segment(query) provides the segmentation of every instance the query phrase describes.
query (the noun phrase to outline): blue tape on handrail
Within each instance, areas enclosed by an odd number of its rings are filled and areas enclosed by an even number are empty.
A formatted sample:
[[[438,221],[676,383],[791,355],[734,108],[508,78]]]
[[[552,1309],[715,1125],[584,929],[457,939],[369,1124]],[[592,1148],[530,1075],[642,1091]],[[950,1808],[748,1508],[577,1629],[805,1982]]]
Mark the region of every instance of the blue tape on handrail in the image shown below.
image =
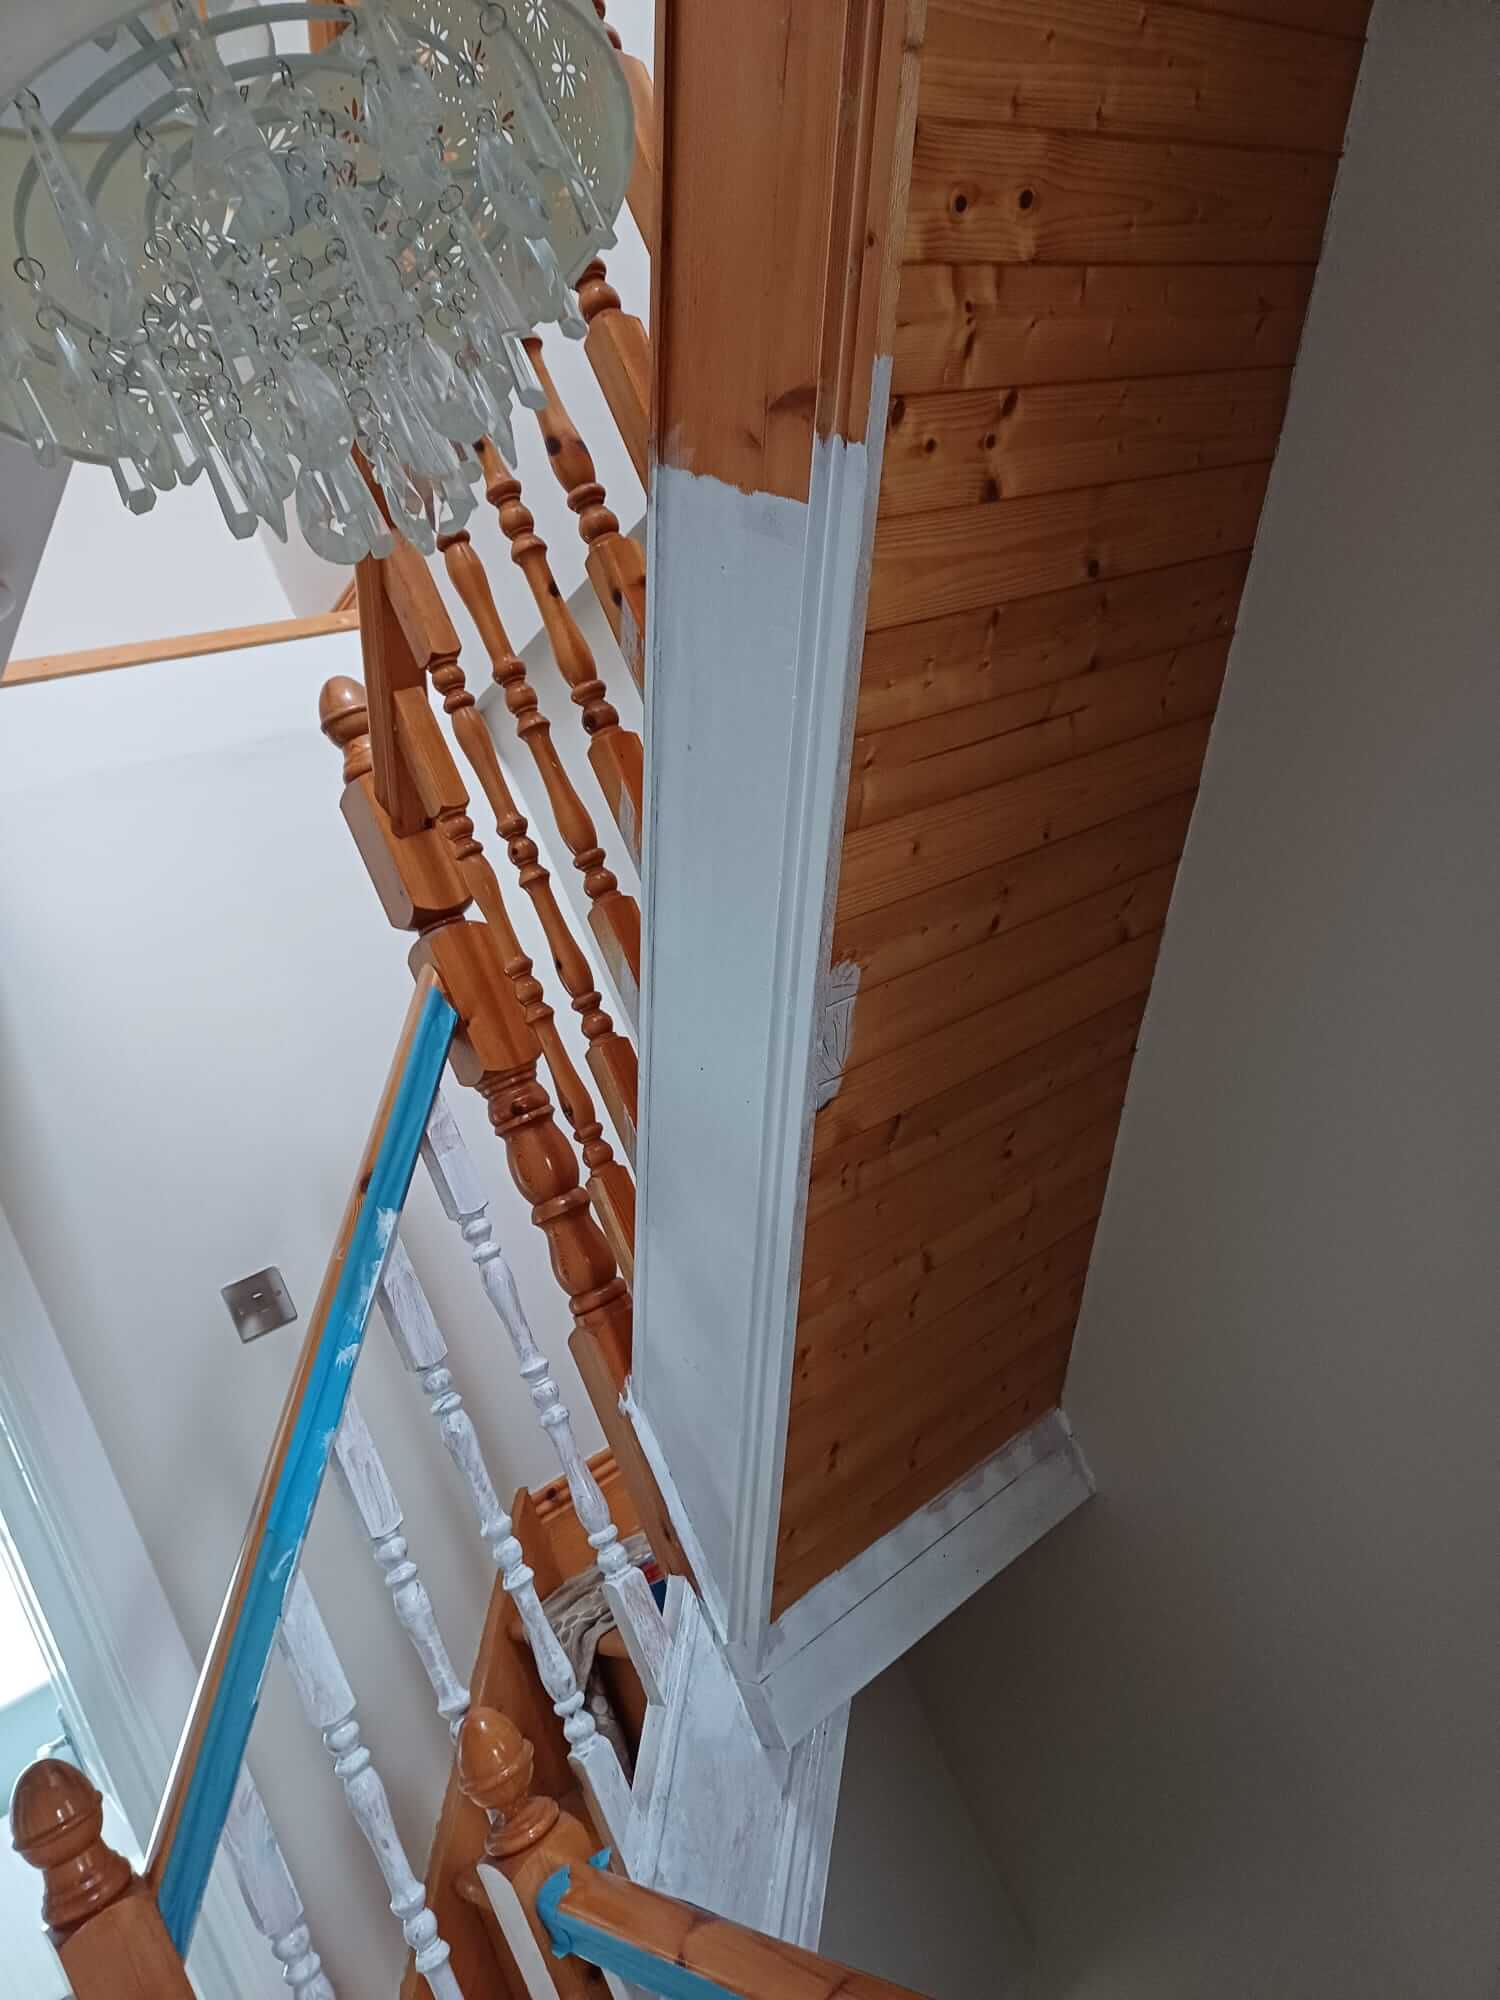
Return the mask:
[[[307,1533],[348,1394],[376,1290],[409,1187],[458,1016],[436,986],[428,993],[410,1043],[304,1393],[227,1658],[159,1884],[157,1906],[177,1953],[186,1955],[241,1768],[283,1605]]]
[[[742,1995],[649,1950],[605,1932],[561,1909],[562,1900],[571,1886],[571,1866],[565,1865],[547,1879],[538,1893],[536,1907],[548,1935],[555,1957],[576,1956],[664,2000],[746,2000]],[[590,1866],[607,1868],[609,1857],[607,1850],[591,1858]]]

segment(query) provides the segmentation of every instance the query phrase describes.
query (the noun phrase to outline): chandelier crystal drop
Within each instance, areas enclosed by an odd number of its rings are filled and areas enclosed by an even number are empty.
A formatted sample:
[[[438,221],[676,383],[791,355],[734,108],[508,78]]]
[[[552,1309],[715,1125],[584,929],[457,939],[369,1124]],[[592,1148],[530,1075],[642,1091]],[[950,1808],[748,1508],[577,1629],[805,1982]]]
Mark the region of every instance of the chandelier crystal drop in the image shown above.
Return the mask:
[[[0,422],[48,465],[65,456],[108,464],[125,507],[147,513],[158,493],[207,475],[230,534],[243,539],[263,523],[284,540],[288,502],[310,547],[338,564],[389,552],[392,535],[355,462],[356,447],[378,482],[395,529],[425,551],[472,512],[481,436],[512,457],[511,403],[546,404],[524,338],[548,324],[575,339],[585,332],[573,284],[591,258],[612,245],[634,145],[629,95],[615,55],[587,0],[528,0],[513,7],[470,0],[361,0],[353,7],[290,0],[201,17],[194,0],[172,0],[129,19],[93,59],[94,79],[62,105],[54,81],[80,52],[60,58],[20,93],[0,141],[14,148],[15,255],[0,276]],[[311,20],[341,27],[317,53],[286,51]]]

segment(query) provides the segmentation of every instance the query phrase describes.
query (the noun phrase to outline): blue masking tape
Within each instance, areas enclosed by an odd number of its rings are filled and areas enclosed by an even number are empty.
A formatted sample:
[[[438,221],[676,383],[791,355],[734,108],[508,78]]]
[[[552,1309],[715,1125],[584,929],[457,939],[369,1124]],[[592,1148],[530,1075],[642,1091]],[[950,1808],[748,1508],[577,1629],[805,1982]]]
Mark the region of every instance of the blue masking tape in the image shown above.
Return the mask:
[[[376,1290],[409,1187],[458,1016],[436,986],[427,994],[368,1181],[265,1525],[231,1646],[159,1885],[158,1908],[176,1951],[186,1956],[241,1767],[283,1605],[307,1533],[348,1394]]]
[[[571,1867],[565,1866],[548,1878],[537,1895],[537,1910],[547,1931],[555,1957],[576,1956],[631,1983],[662,2000],[744,2000],[744,1996],[645,1949],[604,1932],[560,1908],[562,1900],[571,1886]],[[591,1858],[590,1865],[602,1869],[608,1868],[608,1849]]]

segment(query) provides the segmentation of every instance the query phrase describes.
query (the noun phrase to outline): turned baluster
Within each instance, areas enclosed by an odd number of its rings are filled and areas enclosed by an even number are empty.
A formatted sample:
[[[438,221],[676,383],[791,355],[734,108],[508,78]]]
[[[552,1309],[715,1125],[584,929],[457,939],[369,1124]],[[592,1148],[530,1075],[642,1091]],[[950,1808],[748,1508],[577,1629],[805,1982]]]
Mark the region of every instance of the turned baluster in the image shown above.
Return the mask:
[[[18,1779],[10,1803],[11,1840],[18,1854],[43,1874],[42,1916],[76,2000],[193,2000],[193,1990],[148,1887],[103,1839],[103,1802],[97,1787],[76,1767],[55,1758],[33,1763]]]
[[[558,1031],[553,1012],[512,927],[495,874],[485,858],[466,811],[467,793],[422,688],[405,686],[394,695],[397,735],[405,770],[437,835],[447,844],[459,884],[472,895],[483,916],[499,962],[552,1075],[558,1099],[581,1150],[590,1175],[590,1192],[603,1218],[633,1211],[634,1191],[626,1169],[615,1159],[589,1094]],[[325,733],[346,748],[346,777],[369,722],[358,683],[341,681],[325,688],[325,698],[338,689],[338,701],[322,716]],[[400,838],[422,840],[421,833]]]
[[[510,1719],[493,1708],[478,1707],[468,1716],[458,1738],[458,1776],[463,1794],[486,1813],[489,1824],[483,1855],[460,1890],[490,1915],[519,1967],[532,1970],[530,1947],[537,1951],[548,1979],[562,2000],[600,2000],[608,1989],[600,1973],[577,1958],[557,1959],[535,1904],[543,1884],[561,1867],[589,1864],[595,1845],[585,1827],[550,1798],[535,1794],[533,1746]]]
[[[549,1622],[510,1517],[499,1500],[475,1429],[446,1365],[447,1351],[399,1239],[379,1295],[382,1313],[408,1367],[418,1373],[446,1449],[461,1478],[491,1560],[517,1610],[531,1646],[539,1676],[563,1728],[571,1763],[611,1839],[625,1839],[632,1823],[629,1787],[612,1745],[599,1735],[567,1658]]]
[[[475,445],[485,475],[486,492],[539,610],[556,665],[568,685],[590,740],[589,758],[632,858],[639,865],[643,776],[640,738],[620,728],[590,648],[566,604],[552,574],[545,541],[535,533],[534,517],[524,502],[521,485],[488,439]],[[559,813],[559,830],[586,882],[603,861],[590,818],[581,806],[565,823]],[[525,685],[525,670],[507,648],[503,660],[494,660],[495,678],[506,692],[507,706],[518,721],[533,714],[535,697]],[[633,903],[628,904],[629,931],[619,931],[616,953],[625,955],[635,984],[639,973],[639,916]],[[551,749],[549,737],[532,722],[525,740],[547,784],[546,754]]]
[[[403,1531],[403,1514],[384,1464],[352,1391],[334,1445],[339,1481],[359,1517],[390,1594],[394,1610],[415,1651],[432,1688],[440,1714],[454,1735],[469,1705],[469,1691],[456,1675],[416,1562],[411,1559]]]
[[[350,1811],[378,1863],[390,1894],[390,1905],[434,2000],[464,2000],[448,1962],[449,1950],[426,1903],[425,1891],[413,1872],[397,1832],[386,1791],[362,1737],[354,1694],[308,1584],[299,1572],[290,1586],[277,1642],[308,1720],[321,1734]]]
[[[330,741],[344,752],[342,811],[388,918],[396,928],[418,933],[410,955],[414,972],[430,967],[461,1020],[449,1060],[457,1080],[481,1092],[493,1129],[505,1145],[509,1171],[546,1238],[552,1267],[575,1316],[570,1350],[663,1570],[692,1573],[632,1424],[620,1409],[620,1396],[630,1371],[631,1309],[629,1294],[579,1181],[577,1158],[552,1117],[551,1104],[535,1073],[539,1050],[485,929],[462,918],[470,900],[447,841],[431,826],[399,836],[375,793],[362,689],[341,677],[324,685],[319,712]]]
[[[242,1771],[224,1828],[225,1847],[251,1919],[268,1942],[295,2000],[335,2000],[334,1990],[314,1949],[303,1903],[260,1796],[247,1771]]]
[[[586,326],[584,349],[643,488],[649,488],[649,421],[652,365],[649,336],[641,319],[623,311],[620,296],[608,278],[604,262],[596,257],[586,265],[576,285],[580,311]]]
[[[621,533],[618,517],[606,504],[605,488],[598,481],[593,458],[561,400],[546,364],[541,339],[533,335],[524,342],[547,399],[545,407],[536,413],[553,473],[565,492],[587,552],[585,568],[637,687],[644,688],[644,646],[646,607],[645,562],[639,543]],[[587,268],[603,279],[603,265]]]
[[[634,1159],[638,1066],[635,1048],[616,1031],[595,983],[592,968],[557,902],[550,878],[504,776],[495,745],[456,661],[432,676],[460,745],[477,776],[521,885],[536,909],[556,965],[586,1037],[587,1058],[628,1158]],[[540,715],[522,663],[512,651],[498,613],[484,568],[465,531],[439,538],[448,573],[475,622],[522,739],[541,738],[532,749],[559,826],[588,818],[550,741],[550,724]],[[606,950],[618,904],[629,905],[625,915],[630,935],[638,929],[639,916],[602,862],[586,874],[590,924]]]
[[[658,145],[652,76],[640,58],[624,53],[619,33],[606,21],[604,0],[594,0],[595,10],[620,61],[631,96],[634,114],[635,146],[627,199],[648,253],[654,250],[659,209]]]
[[[422,1149],[422,1158],[446,1215],[460,1230],[492,1306],[510,1340],[540,1424],[549,1435],[561,1465],[578,1518],[595,1553],[606,1596],[648,1700],[664,1700],[668,1640],[664,1622],[645,1577],[628,1558],[606,1500],[579,1447],[557,1379],[535,1339],[510,1267],[489,1221],[489,1200],[454,1120],[440,1096],[435,1099]]]

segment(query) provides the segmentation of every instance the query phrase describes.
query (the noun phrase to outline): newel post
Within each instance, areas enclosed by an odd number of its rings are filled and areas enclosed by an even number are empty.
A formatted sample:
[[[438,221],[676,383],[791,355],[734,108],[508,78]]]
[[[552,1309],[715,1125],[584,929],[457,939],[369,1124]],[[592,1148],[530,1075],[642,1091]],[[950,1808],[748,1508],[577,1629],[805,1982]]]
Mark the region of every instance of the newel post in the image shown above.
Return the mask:
[[[76,2000],[193,2000],[193,1990],[148,1887],[103,1839],[103,1803],[99,1791],[84,1773],[60,1759],[44,1759],[30,1766],[17,1781],[9,1809],[15,1850],[43,1875],[42,1915]]]

